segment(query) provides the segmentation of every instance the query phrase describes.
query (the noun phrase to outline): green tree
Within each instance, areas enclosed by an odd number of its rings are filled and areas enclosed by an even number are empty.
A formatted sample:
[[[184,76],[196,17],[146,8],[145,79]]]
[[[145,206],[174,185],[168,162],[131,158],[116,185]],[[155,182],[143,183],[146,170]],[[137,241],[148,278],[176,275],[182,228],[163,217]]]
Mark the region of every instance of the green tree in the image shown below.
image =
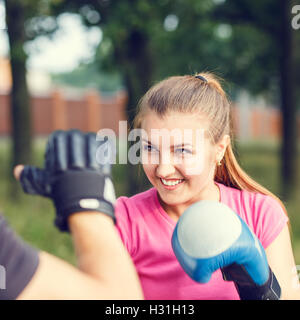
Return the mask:
[[[32,148],[31,135],[31,124],[29,96],[26,80],[26,68],[25,63],[27,58],[23,47],[26,37],[24,29],[25,19],[26,19],[25,14],[24,5],[18,1],[5,1],[6,7],[6,21],[8,29],[8,34],[10,49],[10,57],[12,73],[11,109],[13,146],[12,163],[14,166],[18,163],[28,163],[31,159]]]
[[[178,73],[191,73],[201,70],[210,70],[225,76],[229,80],[256,93],[270,91],[274,84],[281,90],[281,102],[284,118],[282,157],[282,173],[285,190],[292,188],[295,169],[293,154],[295,150],[295,101],[293,97],[293,78],[291,54],[291,31],[289,17],[290,0],[264,1],[237,0],[225,1],[221,4],[211,0],[176,0],[172,1],[166,0],[81,0],[75,1],[67,0],[40,1],[36,0],[31,2],[47,4],[51,7],[50,13],[55,16],[62,12],[74,12],[80,14],[88,26],[99,25],[103,33],[103,39],[98,50],[97,59],[101,69],[120,72],[129,95],[127,110],[128,119],[131,125],[135,113],[137,102],[153,82],[166,76]],[[128,166],[129,195],[140,191],[136,178],[135,167]]]
[[[72,11],[81,14],[84,20],[87,25],[99,25],[103,32],[103,40],[99,49],[99,55],[101,60],[106,55],[105,61],[101,61],[102,67],[111,70],[118,70],[122,75],[123,81],[128,93],[127,116],[131,127],[138,101],[154,81],[155,62],[153,52],[152,42],[154,33],[161,28],[165,14],[169,5],[167,1],[126,0],[118,1],[90,0],[71,1],[67,0],[61,3],[60,10]],[[128,174],[129,194],[136,194],[143,186],[145,181],[140,183],[136,178],[137,177],[136,166],[128,164]],[[97,13],[100,17],[99,21],[93,18]]]
[[[268,90],[276,78],[277,80],[277,87],[280,93],[279,96],[283,122],[282,127],[281,162],[282,194],[287,198],[294,189],[296,183],[297,171],[296,155],[297,153],[297,129],[296,118],[297,107],[295,87],[297,83],[295,71],[296,61],[296,56],[295,33],[291,26],[291,9],[293,4],[293,0],[279,0],[275,1],[269,0],[258,1],[244,0],[233,0],[225,2],[216,8],[214,17],[218,20],[225,21],[241,28],[247,26],[251,28],[251,32],[260,33],[266,41],[254,47],[255,56],[257,57],[252,65],[245,64],[251,74],[256,73],[256,76],[250,77],[255,81],[259,81],[257,88],[259,92]],[[247,33],[243,33],[247,40],[249,40]],[[247,71],[243,73],[247,76]],[[251,41],[251,45],[255,44]],[[265,50],[261,49],[265,46]]]
[[[26,79],[26,67],[27,55],[24,50],[24,44],[27,40],[31,40],[38,35],[43,34],[49,34],[55,30],[57,26],[53,18],[49,24],[50,7],[45,1],[35,0],[20,1],[14,0],[4,0],[6,11],[6,21],[10,50],[10,60],[12,72],[11,106],[12,136],[12,159],[11,163],[12,167],[20,163],[29,163],[32,159],[32,128],[31,123],[30,100]],[[48,20],[44,21],[47,15]]]
[[[100,0],[82,0],[76,1],[64,0],[60,9],[80,13],[87,25],[99,25],[103,33],[103,39],[100,45],[97,57],[101,68],[107,70],[116,70],[121,73],[128,94],[127,115],[131,127],[138,101],[151,85],[163,75],[169,75],[179,70],[177,61],[188,66],[187,60],[191,55],[196,56],[196,51],[188,54],[186,50],[181,51],[186,38],[193,39],[195,47],[197,36],[207,35],[210,24],[204,27],[208,20],[205,16],[214,6],[212,0],[204,0],[200,1],[194,0],[181,1],[155,0],[124,0],[120,1]],[[146,180],[137,181],[136,167],[129,164],[128,169],[129,194],[134,194],[145,187]],[[171,30],[176,28],[177,16],[182,24],[196,24],[190,35],[183,32],[180,44],[173,42],[174,37]],[[165,66],[172,65],[173,69],[166,70]],[[201,32],[203,25],[205,30],[199,35],[195,32]],[[173,64],[168,63],[173,60]],[[185,55],[181,56],[182,51]]]

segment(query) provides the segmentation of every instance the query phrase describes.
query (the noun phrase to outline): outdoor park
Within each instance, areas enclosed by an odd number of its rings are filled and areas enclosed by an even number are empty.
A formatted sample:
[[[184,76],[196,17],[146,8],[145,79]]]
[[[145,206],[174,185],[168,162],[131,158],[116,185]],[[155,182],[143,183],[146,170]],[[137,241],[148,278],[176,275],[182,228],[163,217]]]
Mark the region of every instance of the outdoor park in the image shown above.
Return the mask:
[[[104,127],[117,131],[119,120],[132,123],[138,101],[154,83],[169,76],[211,71],[223,79],[222,83],[232,103],[234,136],[233,147],[240,165],[252,178],[279,197],[287,208],[290,224],[292,243],[296,264],[300,266],[300,90],[300,7],[295,0],[218,0],[156,1],[140,0],[136,1],[60,0],[0,1],[1,34],[0,45],[0,209],[18,235],[34,246],[64,259],[75,265],[76,261],[70,234],[59,232],[53,224],[54,208],[49,199],[23,194],[20,186],[13,177],[13,167],[18,164],[33,164],[42,168],[47,137],[53,130],[74,128],[96,132]],[[113,168],[112,174],[117,196],[130,196],[152,187],[142,171],[138,174],[137,166],[116,163]],[[121,144],[124,137],[118,136]]]

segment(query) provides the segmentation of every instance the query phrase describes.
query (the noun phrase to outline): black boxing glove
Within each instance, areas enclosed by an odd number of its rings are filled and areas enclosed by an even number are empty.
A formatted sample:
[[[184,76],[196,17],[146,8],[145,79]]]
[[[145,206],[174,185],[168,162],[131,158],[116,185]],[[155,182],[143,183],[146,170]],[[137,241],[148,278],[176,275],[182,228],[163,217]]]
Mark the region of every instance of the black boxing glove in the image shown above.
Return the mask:
[[[115,197],[114,187],[111,178],[111,165],[108,156],[105,162],[104,148],[108,153],[111,146],[108,141],[97,141],[95,133],[83,133],[78,130],[71,130],[67,131],[55,131],[49,138],[46,149],[45,158],[45,168],[41,169],[31,166],[25,166],[21,174],[20,181],[25,193],[36,194],[51,198],[56,208],[56,214],[55,225],[62,231],[69,231],[68,224],[68,217],[73,213],[85,211],[99,211],[111,217],[115,223],[114,207]]]

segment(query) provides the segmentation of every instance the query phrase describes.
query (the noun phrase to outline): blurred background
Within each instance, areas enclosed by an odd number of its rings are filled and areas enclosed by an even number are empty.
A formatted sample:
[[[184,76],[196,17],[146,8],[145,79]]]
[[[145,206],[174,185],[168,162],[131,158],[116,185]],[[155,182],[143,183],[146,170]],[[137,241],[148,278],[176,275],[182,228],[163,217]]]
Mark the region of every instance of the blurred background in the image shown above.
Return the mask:
[[[291,223],[292,240],[296,261],[300,265],[300,181],[299,177],[300,79],[300,3],[292,0],[79,0],[0,0],[0,209],[19,235],[33,245],[75,263],[70,235],[60,233],[53,227],[54,211],[49,200],[31,196],[24,196],[12,175],[12,168],[19,163],[42,165],[46,138],[53,130],[76,128],[87,131],[97,131],[103,128],[110,128],[117,133],[120,145],[126,147],[126,137],[118,131],[119,120],[128,120],[131,125],[135,112],[137,102],[152,84],[168,76],[206,71],[211,71],[224,79],[223,86],[233,103],[234,150],[241,165],[247,173],[282,199],[287,208]],[[136,166],[118,164],[113,167],[113,175],[117,196],[125,195],[130,196],[151,187],[142,172],[138,175]]]

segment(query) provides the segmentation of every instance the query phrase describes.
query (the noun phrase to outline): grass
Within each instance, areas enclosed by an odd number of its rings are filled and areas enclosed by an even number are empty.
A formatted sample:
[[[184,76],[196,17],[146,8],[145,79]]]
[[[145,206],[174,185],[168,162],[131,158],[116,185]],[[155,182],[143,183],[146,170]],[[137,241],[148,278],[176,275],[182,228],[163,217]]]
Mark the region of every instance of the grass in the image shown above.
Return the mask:
[[[54,209],[50,200],[45,198],[23,194],[20,186],[16,187],[12,189],[9,183],[12,176],[9,165],[9,145],[7,140],[2,140],[0,143],[0,205],[0,210],[3,214],[16,233],[33,246],[51,253],[57,256],[65,259],[75,265],[75,256],[73,251],[72,242],[70,235],[66,233],[61,233],[54,227],[53,222],[55,216]],[[36,164],[42,164],[42,147],[45,144],[38,140],[35,144],[35,152]]]
[[[9,171],[9,145],[8,140],[2,139],[0,143],[0,209],[4,214],[9,223],[20,236],[33,246],[49,252],[70,262],[75,265],[75,256],[72,245],[72,240],[69,234],[65,233],[60,233],[53,225],[55,214],[51,201],[37,196],[31,196],[22,194],[18,197],[13,196],[9,187],[9,180],[13,176]],[[280,197],[280,184],[279,167],[280,163],[279,152],[279,148],[276,143],[262,142],[254,142],[250,144],[237,144],[236,149],[237,158],[243,169],[252,177],[271,191]],[[291,197],[285,204],[287,208],[290,219],[292,230],[292,242],[296,263],[300,265],[300,216],[298,213],[300,205],[300,185],[300,179],[297,179],[299,182],[294,193]],[[113,168],[113,178],[117,197],[126,194],[126,165],[115,165]],[[43,152],[45,144],[45,140],[37,140],[35,143],[35,154],[36,164],[42,166],[43,160]],[[298,155],[298,165],[300,168],[300,158]],[[14,189],[16,195],[18,190]]]

